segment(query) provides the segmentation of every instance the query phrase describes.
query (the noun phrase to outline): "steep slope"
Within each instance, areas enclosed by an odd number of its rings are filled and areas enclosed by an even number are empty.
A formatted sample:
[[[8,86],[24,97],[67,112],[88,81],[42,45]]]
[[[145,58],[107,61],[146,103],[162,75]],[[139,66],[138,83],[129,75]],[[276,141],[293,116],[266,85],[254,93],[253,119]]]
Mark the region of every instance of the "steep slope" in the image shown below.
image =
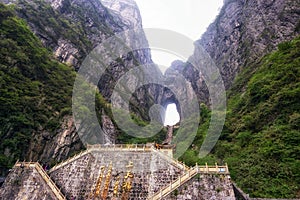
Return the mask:
[[[101,0],[101,3],[111,11],[110,13],[112,14],[115,13],[115,15],[113,16],[119,17],[121,16],[122,17],[122,21],[127,27],[134,28],[141,28],[142,26],[141,16],[139,10],[136,8],[138,7],[135,1],[133,0]]]
[[[72,89],[76,74],[72,67],[64,65],[56,61],[57,59],[68,64],[72,64],[76,68],[77,64],[92,46],[93,39],[104,39],[96,35],[111,35],[114,28],[120,31],[123,24],[105,22],[113,19],[104,8],[98,12],[104,12],[104,16],[91,12],[91,16],[97,17],[93,21],[98,32],[93,36],[89,27],[76,26],[72,25],[79,15],[72,16],[60,14],[44,1],[15,1],[9,8],[1,5],[1,36],[2,40],[1,51],[1,131],[1,175],[18,159],[23,160],[38,160],[51,164],[65,159],[75,151],[79,151],[83,146],[76,132],[74,122],[71,116],[71,105]],[[96,108],[99,115],[99,120],[104,131],[104,141],[111,143],[115,142],[117,131],[110,118],[107,103],[101,95],[97,93],[96,100]],[[23,16],[28,22],[30,29],[25,22],[15,15]],[[56,4],[52,4],[57,10]],[[83,21],[81,25],[87,25]],[[61,47],[59,41],[63,41]],[[93,6],[92,3],[86,6]],[[81,11],[72,7],[76,11]]]
[[[78,70],[84,59],[92,49],[113,35],[128,30],[141,27],[141,21],[139,11],[134,2],[121,1],[121,5],[116,2],[106,2],[106,8],[99,0],[48,0],[44,1],[34,0],[30,1],[20,0],[1,0],[10,5],[9,12],[3,7],[3,21],[13,18],[21,21],[22,28],[14,33],[15,25],[1,26],[4,32],[1,36],[9,39],[1,41],[8,43],[2,46],[1,56],[5,59],[1,59],[1,64],[6,67],[12,65],[21,66],[23,74],[27,78],[19,77],[17,72],[14,77],[14,69],[10,74],[2,73],[11,76],[2,83],[3,94],[1,112],[3,123],[1,130],[1,159],[1,169],[8,169],[16,159],[37,160],[51,164],[64,159],[83,147],[76,132],[71,110],[71,103],[72,87],[76,73],[71,68]],[[115,143],[119,131],[113,123],[108,102],[117,80],[131,68],[138,65],[152,62],[149,49],[141,49],[121,56],[118,60],[111,63],[106,72],[101,78],[98,85],[101,94],[97,94],[96,102],[98,118],[104,131],[104,140],[108,143]],[[131,103],[132,110],[143,113],[142,115],[147,117],[139,104]],[[143,99],[146,94],[142,92],[135,95],[135,99]],[[134,43],[140,42],[132,38],[127,38],[130,42]],[[47,70],[35,68],[46,65]],[[10,85],[21,89],[20,90],[10,89]],[[129,18],[128,13],[133,14],[136,18]],[[13,110],[17,111],[17,118],[14,114]],[[63,65],[57,61],[64,63],[70,67]],[[52,99],[45,98],[48,94]],[[135,103],[140,101],[132,99]],[[126,2],[131,6],[126,7]],[[14,49],[20,49],[21,53]],[[32,49],[33,53],[26,49]],[[27,23],[21,20],[20,18],[24,19]],[[9,16],[4,15],[8,12]]]
[[[221,136],[216,146],[211,154],[203,159],[199,159],[198,155],[200,146],[206,133],[210,117],[210,113],[206,106],[202,105],[201,114],[201,124],[198,131],[198,134],[190,149],[180,158],[190,165],[196,162],[200,163],[205,162],[212,164],[217,161],[218,163],[227,162],[230,167],[232,179],[247,193],[254,197],[299,198],[300,190],[300,176],[299,172],[300,162],[300,147],[299,149],[300,137],[299,127],[300,121],[300,104],[299,100],[300,96],[300,40],[299,36],[295,40],[279,44],[279,50],[272,53],[264,57],[256,64],[251,65],[240,72],[233,84],[231,89],[227,91],[228,96],[227,117]]]
[[[36,143],[33,132],[39,132],[44,139],[44,143],[54,138],[57,133],[56,131],[65,115],[70,113],[72,87],[75,76],[75,71],[53,59],[51,54],[48,50],[44,48],[39,40],[30,30],[26,23],[16,16],[12,7],[7,7],[1,4],[0,29],[1,44],[0,55],[1,59],[0,70],[1,75],[0,110],[0,136],[1,140],[0,147],[0,164],[2,172],[13,164],[16,159],[23,159],[28,158],[28,148],[30,143]],[[43,143],[40,143],[38,148],[34,150],[40,153],[40,148],[43,148]]]
[[[22,0],[15,1],[17,14],[27,21],[30,26],[32,31],[39,37],[44,45],[53,51],[56,58],[60,61],[74,67],[77,71],[88,54],[96,47],[115,35],[137,28],[141,28],[141,17],[137,6],[134,1],[119,1],[79,0],[64,0],[60,1],[54,0],[39,1],[35,0],[28,1]],[[101,93],[109,103],[113,89],[118,81],[127,71],[135,66],[152,63],[151,57],[149,49],[139,49],[121,56],[118,60],[111,62],[107,68],[106,72],[99,81],[98,87]],[[137,44],[141,41],[134,38],[126,38],[127,43]],[[133,109],[137,112],[146,105],[134,105]],[[148,113],[145,111],[140,111],[145,119],[150,119],[143,113]],[[143,100],[144,96],[135,98]],[[135,102],[139,102],[137,99]]]
[[[219,15],[196,44],[200,44],[208,52],[219,68],[227,90],[228,102],[228,112],[225,125],[219,142],[212,154],[202,159],[198,158],[199,149],[207,131],[210,113],[206,106],[202,105],[200,126],[194,143],[181,159],[191,165],[196,162],[227,162],[231,168],[232,177],[240,187],[252,196],[259,197],[280,197],[284,198],[299,197],[299,156],[299,98],[299,49],[300,1],[283,0],[273,1],[259,1],[229,0],[224,1],[224,5]],[[209,95],[201,72],[196,71],[190,64],[176,61],[172,64],[172,68],[180,72],[190,81],[200,100],[209,104]],[[298,36],[297,40],[289,41]],[[271,55],[265,56],[274,51]]]
[[[18,16],[26,20],[32,30],[41,40],[43,44],[54,52],[56,59],[73,67],[78,70],[83,61],[90,52],[96,47],[117,33],[121,33],[136,28],[141,28],[141,20],[139,11],[134,1],[121,1],[120,4],[116,1],[82,0],[48,0],[44,1],[32,0],[31,1],[19,0],[15,1],[1,0],[5,2],[11,2],[15,5]],[[111,77],[117,80],[127,71],[134,66],[139,64],[152,63],[151,57],[149,49],[141,49],[127,55],[122,55],[121,60],[113,62],[107,71],[106,75],[102,77],[98,86],[103,96],[109,101],[114,83]],[[127,38],[129,43],[140,42],[132,38]],[[104,82],[107,84],[100,84]]]
[[[237,183],[242,188],[253,196],[258,197],[264,197],[291,198],[300,196],[300,175],[299,171],[300,163],[300,134],[299,130],[300,118],[300,36],[291,42],[286,42],[279,45],[279,50],[263,58],[258,65],[253,65],[241,72],[229,93],[228,108],[228,113],[225,127],[223,131],[221,139],[214,153],[218,158],[227,161],[231,168],[232,177]]]

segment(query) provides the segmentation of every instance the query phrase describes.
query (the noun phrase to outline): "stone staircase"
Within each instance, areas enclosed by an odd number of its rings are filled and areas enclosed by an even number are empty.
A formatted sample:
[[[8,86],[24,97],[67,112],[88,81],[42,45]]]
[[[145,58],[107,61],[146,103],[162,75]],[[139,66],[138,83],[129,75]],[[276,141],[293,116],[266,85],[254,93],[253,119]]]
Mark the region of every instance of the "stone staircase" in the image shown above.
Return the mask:
[[[163,158],[170,163],[174,165],[180,169],[184,171],[190,170],[188,169],[190,168],[183,163],[175,159],[174,158],[167,155],[159,150],[158,150],[154,148],[152,148],[152,151],[156,153],[161,157]]]
[[[99,144],[95,145],[89,145],[87,146],[87,150],[82,151],[79,153],[60,163],[56,165],[49,170],[49,174],[56,170],[67,165],[83,156],[88,154],[94,151],[134,151],[151,152],[151,151],[156,153],[170,163],[174,165],[180,169],[185,171],[189,169],[189,167],[177,160],[172,157],[169,156],[158,149],[154,149],[156,147],[143,144],[120,144],[104,145]]]
[[[48,175],[39,163],[35,162],[17,162],[15,165],[15,167],[22,167],[20,168],[28,167],[35,168],[36,170],[44,180],[54,194],[58,200],[66,200],[66,198],[62,193],[60,190]]]
[[[114,161],[114,176],[120,175],[121,179],[126,176],[126,164],[130,159],[134,164],[133,173],[136,173],[136,180],[133,181],[134,186],[132,189],[131,198],[136,199],[151,199],[155,200],[168,198],[171,193],[176,190],[186,192],[186,185],[192,184],[189,181],[200,181],[193,178],[198,174],[229,174],[228,165],[220,166],[208,166],[207,164],[203,166],[195,166],[190,168],[183,163],[175,159],[171,156],[173,152],[171,148],[167,147],[163,148],[157,148],[156,146],[147,144],[148,145],[117,144],[119,145],[91,145],[85,150],[63,162],[58,164],[48,171],[50,176],[46,173],[39,163],[31,162],[18,162],[14,165],[20,168],[31,168],[34,172],[40,181],[44,180],[43,186],[53,198],[61,200],[72,197],[81,197],[86,199],[90,196],[90,192],[94,190],[95,184],[99,176],[97,173],[102,166],[107,166],[107,161]],[[111,185],[119,185],[121,188],[122,182],[118,183],[113,179]],[[226,184],[221,182],[218,187],[223,188]],[[201,179],[201,184],[206,184],[205,180]],[[149,187],[138,186],[142,183]],[[209,178],[214,176],[204,176]]]
[[[148,197],[148,200],[156,200],[165,198],[175,190],[177,189],[188,181],[194,177],[198,174],[229,174],[229,172],[227,164],[224,166],[218,166],[217,164],[214,166],[208,166],[207,164],[204,166],[199,166],[196,164],[197,165],[189,169],[183,174],[180,176],[174,181],[167,186],[163,188],[159,191],[152,195],[153,196]]]
[[[59,169],[60,168],[61,168],[78,159],[85,155],[86,155],[91,152],[88,150],[84,150],[86,151],[81,151],[81,152],[60,163],[56,165],[49,170],[49,174],[50,173]]]
[[[56,170],[63,167],[84,156],[94,151],[151,151],[151,148],[146,146],[147,145],[140,145],[136,144],[132,145],[123,144],[119,144],[105,145],[98,144],[96,145],[87,145],[87,150],[82,151],[79,153],[60,163],[56,165],[49,170],[49,173],[51,173]]]
[[[126,174],[126,166],[130,160],[134,163],[133,173],[136,175],[133,184],[131,198],[147,199],[149,192],[152,194],[171,182],[181,174],[188,170],[188,167],[182,163],[172,158],[173,148],[169,147],[157,148],[152,144],[122,144],[98,145],[88,145],[86,150],[85,150],[63,162],[58,164],[49,170],[50,177],[54,180],[64,193],[68,197],[74,196],[87,198],[94,189],[96,183],[99,176],[99,169],[102,165],[106,167],[111,160],[113,163],[113,170],[115,174],[120,176],[120,187],[122,186],[122,182]],[[113,178],[112,185],[114,185],[116,177]],[[92,166],[88,166],[88,162],[92,162]],[[167,177],[163,179],[160,179],[162,175]]]

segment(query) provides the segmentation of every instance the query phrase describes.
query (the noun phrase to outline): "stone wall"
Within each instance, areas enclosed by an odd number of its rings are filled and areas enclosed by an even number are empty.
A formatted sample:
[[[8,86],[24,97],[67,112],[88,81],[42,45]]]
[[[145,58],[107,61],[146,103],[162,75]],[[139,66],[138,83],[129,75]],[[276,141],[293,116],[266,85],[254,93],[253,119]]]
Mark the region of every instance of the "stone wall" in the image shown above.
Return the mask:
[[[117,192],[120,198],[123,192],[122,186],[128,171],[132,172],[134,177],[132,178],[131,185],[132,187],[129,194],[130,199],[146,199],[148,195],[158,191],[162,187],[167,185],[178,177],[182,172],[175,164],[170,163],[158,154],[152,151],[115,151],[95,150],[88,154],[86,154],[70,163],[50,173],[51,177],[67,198],[87,199],[95,195],[97,181],[102,173],[102,177],[100,188],[100,195],[103,194],[106,177],[110,163],[112,164],[112,170],[108,190],[108,196],[109,198],[113,197],[114,188],[117,187]],[[125,167],[132,161],[132,168]],[[104,167],[104,171],[101,173],[101,167]]]
[[[3,200],[55,200],[57,199],[54,194],[34,167],[28,167],[14,167],[6,178],[5,182],[0,190],[0,199]]]
[[[244,193],[238,186],[237,188],[237,185],[233,183],[232,186],[233,184],[233,189],[237,200],[250,200],[249,195]]]
[[[198,174],[193,178],[186,183],[181,186],[170,194],[167,200],[204,200],[235,200],[235,196],[229,175],[207,174]]]

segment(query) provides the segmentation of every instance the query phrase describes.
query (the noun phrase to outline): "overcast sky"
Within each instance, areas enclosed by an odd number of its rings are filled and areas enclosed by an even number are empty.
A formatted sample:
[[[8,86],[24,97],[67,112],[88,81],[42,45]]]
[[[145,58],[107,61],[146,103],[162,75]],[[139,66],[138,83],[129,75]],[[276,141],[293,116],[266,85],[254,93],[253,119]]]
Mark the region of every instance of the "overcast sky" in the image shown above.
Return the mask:
[[[143,28],[161,28],[170,30],[175,31],[188,37],[194,40],[200,39],[201,36],[205,31],[208,26],[215,18],[223,4],[223,0],[136,0],[139,7],[143,22]],[[162,71],[164,71],[166,67],[169,67],[172,61],[180,58],[169,53],[163,52],[157,50],[152,52],[152,58],[156,64],[161,65]]]

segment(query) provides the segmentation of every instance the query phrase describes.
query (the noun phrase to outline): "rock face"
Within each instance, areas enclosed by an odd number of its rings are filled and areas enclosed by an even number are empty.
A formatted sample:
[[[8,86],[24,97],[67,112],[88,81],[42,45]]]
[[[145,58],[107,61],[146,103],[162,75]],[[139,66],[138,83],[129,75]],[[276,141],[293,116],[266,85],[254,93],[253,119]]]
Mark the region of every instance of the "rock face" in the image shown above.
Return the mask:
[[[117,32],[120,32],[131,28],[122,21],[122,16],[116,17],[117,13],[111,13],[99,0],[91,0],[87,1],[81,0],[47,0],[39,2],[31,1],[20,1],[17,3],[18,9],[18,15],[26,20],[35,34],[39,37],[45,46],[52,49],[56,58],[60,61],[71,65],[78,69],[86,55],[98,44],[106,38]]]
[[[193,67],[193,65],[189,63],[185,63],[181,61],[177,60],[173,62],[172,62],[171,66],[169,69],[181,74],[191,83],[190,88],[188,88],[188,91],[190,91],[194,90],[196,94],[199,101],[203,102],[208,103],[209,95],[208,89],[206,86],[205,81],[203,77],[199,71]]]
[[[86,56],[98,45],[115,34],[136,28],[141,28],[141,19],[139,11],[134,1],[112,1],[86,0],[61,0],[27,1],[23,0],[17,1],[1,0],[0,2],[8,4],[15,4],[16,11],[18,16],[26,20],[31,29],[40,39],[45,47],[53,51],[54,57],[59,61],[67,64],[78,70]],[[34,160],[39,160],[43,162],[54,162],[64,160],[71,154],[83,148],[82,144],[74,126],[74,121],[70,115],[61,120],[61,124],[56,130],[52,131],[46,130],[42,127],[33,133],[27,159]],[[149,49],[140,49],[121,55],[119,59],[111,62],[105,75],[101,77],[98,86],[101,93],[109,102],[112,90],[117,80],[133,67],[138,65],[152,62]],[[100,113],[101,126],[104,132],[104,141],[107,143],[115,143],[117,134],[116,128],[109,116],[104,113]],[[129,37],[125,39],[130,43],[137,43],[141,41]],[[144,98],[144,96],[135,98],[140,99]]]
[[[84,148],[76,131],[76,130],[72,116],[66,116],[62,121],[60,128],[56,130],[54,134],[46,130],[42,130],[33,134],[33,138],[30,145],[29,150],[29,160],[41,160],[48,164],[53,164],[53,162],[61,161],[67,158],[68,155],[73,152],[79,151]]]
[[[300,16],[299,0],[267,0],[255,0],[251,1],[241,0],[226,0],[220,13],[214,22],[209,26],[207,30],[195,44],[200,45],[207,51],[219,69],[223,79],[226,89],[230,88],[236,76],[242,68],[248,67],[252,64],[259,61],[260,58],[274,50],[277,44],[286,41],[290,40],[300,33],[300,24],[299,20]],[[187,63],[182,63],[174,62],[171,68],[175,68],[183,74],[187,79],[191,81],[193,87],[201,101],[208,102],[209,96],[204,80],[200,72],[195,71],[191,65]]]
[[[109,13],[113,14],[114,13],[116,17],[122,17],[122,22],[125,23],[126,26],[132,28],[142,28],[142,24],[141,17],[139,10],[136,8],[138,7],[135,1],[133,0],[101,0],[101,3],[106,7],[110,9],[112,11]]]
[[[225,87],[228,89],[232,83],[236,75],[242,67],[246,67],[257,61],[261,57],[275,49],[279,42],[290,40],[300,32],[299,21],[300,15],[299,0],[266,0],[256,0],[252,1],[238,0],[232,1],[228,0],[224,2],[224,6],[221,11],[215,22],[211,24],[200,40],[198,41],[207,51],[216,63],[219,68],[224,79]]]
[[[115,126],[112,121],[107,115],[103,114],[102,113],[101,119],[102,123],[103,137],[104,135],[103,143],[106,144],[115,144],[117,135],[116,133],[117,133]]]

